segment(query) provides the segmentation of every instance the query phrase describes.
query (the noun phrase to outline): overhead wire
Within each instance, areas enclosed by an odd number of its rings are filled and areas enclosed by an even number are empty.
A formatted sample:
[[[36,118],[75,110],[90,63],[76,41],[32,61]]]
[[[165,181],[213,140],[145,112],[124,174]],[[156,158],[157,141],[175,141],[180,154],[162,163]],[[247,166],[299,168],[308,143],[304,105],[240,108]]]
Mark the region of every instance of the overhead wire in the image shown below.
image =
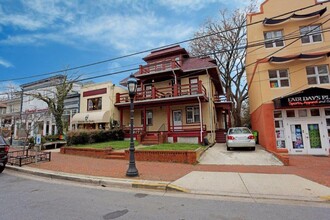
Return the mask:
[[[162,49],[180,44],[185,43],[196,40],[205,38],[214,35],[234,30],[244,27],[246,27],[257,24],[263,22],[263,20],[259,20],[261,21],[252,22],[252,23],[237,27],[234,27],[230,29],[200,36],[169,44],[162,46],[136,52],[125,55],[112,58],[103,60],[74,67],[58,70],[46,73],[39,74],[35,75],[30,75],[29,78],[33,78],[48,75],[53,75],[59,73],[63,73],[63,72],[75,70],[92,66],[121,59],[141,54],[153,51]],[[330,2],[330,0],[318,3],[290,11],[276,16],[270,18],[272,19],[284,16],[293,13],[307,9]],[[20,80],[15,78],[16,79],[10,79],[6,81],[11,81]],[[4,82],[2,81],[0,80],[0,82]],[[25,76],[24,79],[26,79]]]

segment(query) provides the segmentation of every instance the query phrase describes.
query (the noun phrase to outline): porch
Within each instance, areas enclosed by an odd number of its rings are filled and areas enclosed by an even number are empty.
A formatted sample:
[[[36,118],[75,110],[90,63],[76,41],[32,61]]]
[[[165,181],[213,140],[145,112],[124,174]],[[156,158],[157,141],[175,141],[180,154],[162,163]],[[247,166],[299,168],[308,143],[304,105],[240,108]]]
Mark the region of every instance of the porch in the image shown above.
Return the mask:
[[[199,96],[208,101],[206,89],[200,79],[197,83],[178,85],[180,84],[174,84],[173,86],[161,87],[151,86],[150,89],[140,89],[136,94],[133,102],[137,103],[145,101],[151,102],[150,101],[164,100],[162,101],[168,100],[181,99],[194,97]],[[129,105],[130,99],[128,93],[116,93],[116,105],[126,104]]]

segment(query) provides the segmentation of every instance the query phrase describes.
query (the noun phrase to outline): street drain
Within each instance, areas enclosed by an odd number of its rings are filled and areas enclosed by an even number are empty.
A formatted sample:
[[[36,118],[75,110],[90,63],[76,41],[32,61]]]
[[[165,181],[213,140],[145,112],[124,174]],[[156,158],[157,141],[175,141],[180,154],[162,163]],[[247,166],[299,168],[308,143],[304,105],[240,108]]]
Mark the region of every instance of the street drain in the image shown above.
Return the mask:
[[[103,219],[106,220],[115,219],[120,217],[128,213],[128,210],[126,209],[122,210],[109,213],[103,216]]]

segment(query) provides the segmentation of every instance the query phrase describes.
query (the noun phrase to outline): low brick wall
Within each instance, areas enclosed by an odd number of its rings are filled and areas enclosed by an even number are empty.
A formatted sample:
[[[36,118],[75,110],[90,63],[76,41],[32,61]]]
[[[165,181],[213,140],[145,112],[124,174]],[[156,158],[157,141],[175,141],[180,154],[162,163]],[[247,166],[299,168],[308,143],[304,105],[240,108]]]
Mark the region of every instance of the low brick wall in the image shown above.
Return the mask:
[[[285,166],[289,166],[289,157],[287,153],[287,150],[279,150],[279,152],[275,152],[270,150],[268,150],[267,149],[265,150],[271,153],[279,159]]]
[[[63,147],[60,149],[60,153],[67,154],[77,155],[82,156],[92,157],[99,158],[106,158],[106,157],[112,150],[112,148],[102,149],[85,148],[69,147]]]
[[[200,155],[202,154],[203,150],[202,148],[199,148],[195,151],[184,151],[164,150],[159,151],[153,150],[135,150],[135,159],[138,161],[151,161],[168,162],[185,163],[192,164],[196,164],[198,161]],[[129,150],[125,150],[125,159],[129,161]]]

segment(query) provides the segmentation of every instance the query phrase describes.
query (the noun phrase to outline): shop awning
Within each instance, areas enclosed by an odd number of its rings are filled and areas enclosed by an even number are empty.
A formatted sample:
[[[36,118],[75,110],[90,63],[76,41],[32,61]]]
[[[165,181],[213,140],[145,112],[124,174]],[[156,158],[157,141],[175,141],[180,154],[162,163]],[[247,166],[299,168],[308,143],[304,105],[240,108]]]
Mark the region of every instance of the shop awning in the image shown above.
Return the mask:
[[[110,119],[110,112],[108,111],[97,111],[97,112],[79,113],[75,114],[72,119],[72,123],[75,124],[81,124],[100,123],[109,123]]]
[[[317,87],[313,87],[305,89],[299,92],[293,93],[287,96],[277,98],[273,100],[275,109],[284,108],[306,107],[321,106],[330,106],[330,89],[323,88]]]
[[[316,17],[321,17],[327,10],[327,8],[323,8],[323,9],[311,13],[303,14],[297,14],[293,13],[293,14],[285,18],[277,19],[265,18],[263,22],[264,25],[267,26],[272,26],[281,24],[291,19],[298,20],[308,19]]]
[[[268,62],[275,63],[285,63],[293,61],[297,59],[302,60],[312,60],[319,59],[323,58],[327,56],[328,57],[330,56],[330,52],[322,52],[324,53],[312,54],[301,54],[293,56],[281,57],[277,57],[273,56],[269,58]]]

